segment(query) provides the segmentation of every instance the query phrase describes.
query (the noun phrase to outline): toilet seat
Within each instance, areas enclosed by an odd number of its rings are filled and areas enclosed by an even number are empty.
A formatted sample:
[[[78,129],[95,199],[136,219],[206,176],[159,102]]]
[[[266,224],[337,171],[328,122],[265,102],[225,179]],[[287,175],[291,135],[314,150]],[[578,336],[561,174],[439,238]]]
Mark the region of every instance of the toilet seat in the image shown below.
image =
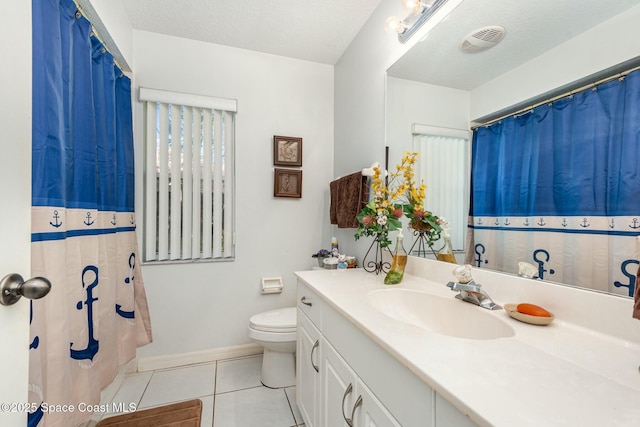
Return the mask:
[[[257,314],[251,317],[249,321],[249,327],[257,331],[277,333],[290,333],[296,331],[297,315],[297,311],[296,307],[285,308],[273,310]]]

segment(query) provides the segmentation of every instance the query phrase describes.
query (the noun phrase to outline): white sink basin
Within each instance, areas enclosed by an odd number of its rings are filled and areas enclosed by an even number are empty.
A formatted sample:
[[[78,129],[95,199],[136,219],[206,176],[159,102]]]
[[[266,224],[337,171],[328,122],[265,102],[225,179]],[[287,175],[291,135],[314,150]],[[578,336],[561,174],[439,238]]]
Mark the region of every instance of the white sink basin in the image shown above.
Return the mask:
[[[514,330],[509,324],[497,317],[495,313],[472,304],[455,299],[453,291],[450,299],[415,290],[397,289],[372,290],[367,297],[369,304],[378,311],[391,318],[402,322],[417,326],[436,333],[454,337],[481,340],[486,340],[514,336]]]

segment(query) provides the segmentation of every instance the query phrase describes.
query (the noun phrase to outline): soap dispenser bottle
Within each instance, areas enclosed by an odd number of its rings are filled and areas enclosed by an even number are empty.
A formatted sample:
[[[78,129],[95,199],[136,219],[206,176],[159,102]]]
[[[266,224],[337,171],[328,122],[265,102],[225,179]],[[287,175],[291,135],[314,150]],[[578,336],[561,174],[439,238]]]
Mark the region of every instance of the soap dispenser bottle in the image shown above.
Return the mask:
[[[442,249],[439,250],[436,256],[437,260],[457,264],[457,262],[453,251],[452,246],[451,240],[448,228],[444,228],[442,235],[445,243]]]
[[[401,282],[403,278],[405,268],[407,261],[407,254],[403,246],[403,238],[402,229],[398,231],[396,246],[392,261],[391,267],[384,280],[384,284],[397,284]]]

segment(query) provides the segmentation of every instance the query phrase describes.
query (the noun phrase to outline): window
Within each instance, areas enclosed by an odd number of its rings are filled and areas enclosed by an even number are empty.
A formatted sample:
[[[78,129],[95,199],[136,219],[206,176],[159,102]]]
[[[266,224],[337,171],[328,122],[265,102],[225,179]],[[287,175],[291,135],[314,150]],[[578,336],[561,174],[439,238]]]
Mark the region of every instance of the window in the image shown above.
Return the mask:
[[[469,132],[466,131],[413,124],[412,128],[413,140],[413,150],[420,153],[416,166],[416,178],[419,183],[421,178],[427,186],[425,208],[448,221],[453,249],[457,251],[464,251],[464,245],[467,225],[469,160]],[[435,244],[436,249],[443,246],[445,242],[441,241]]]
[[[217,98],[140,88],[140,100],[144,102],[145,114],[144,225],[143,249],[144,261],[212,260],[233,259],[235,243],[234,220],[234,129],[237,100]]]

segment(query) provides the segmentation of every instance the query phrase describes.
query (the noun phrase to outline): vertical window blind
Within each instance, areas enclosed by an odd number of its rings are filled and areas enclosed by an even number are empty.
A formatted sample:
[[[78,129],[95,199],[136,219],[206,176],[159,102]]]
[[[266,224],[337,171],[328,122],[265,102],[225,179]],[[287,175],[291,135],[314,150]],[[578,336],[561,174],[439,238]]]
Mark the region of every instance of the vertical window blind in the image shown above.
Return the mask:
[[[233,258],[235,245],[234,220],[234,129],[237,104],[235,100],[140,88],[140,100],[144,103],[145,111],[144,230],[144,261],[212,260]]]
[[[468,199],[469,151],[469,131],[450,129],[414,124],[412,128],[414,150],[420,153],[416,167],[416,177],[423,179],[427,186],[425,208],[440,217],[444,217],[449,223],[451,239],[454,250],[464,250],[464,241],[466,233],[467,219],[466,203]],[[437,242],[434,247],[438,248],[445,243]]]

